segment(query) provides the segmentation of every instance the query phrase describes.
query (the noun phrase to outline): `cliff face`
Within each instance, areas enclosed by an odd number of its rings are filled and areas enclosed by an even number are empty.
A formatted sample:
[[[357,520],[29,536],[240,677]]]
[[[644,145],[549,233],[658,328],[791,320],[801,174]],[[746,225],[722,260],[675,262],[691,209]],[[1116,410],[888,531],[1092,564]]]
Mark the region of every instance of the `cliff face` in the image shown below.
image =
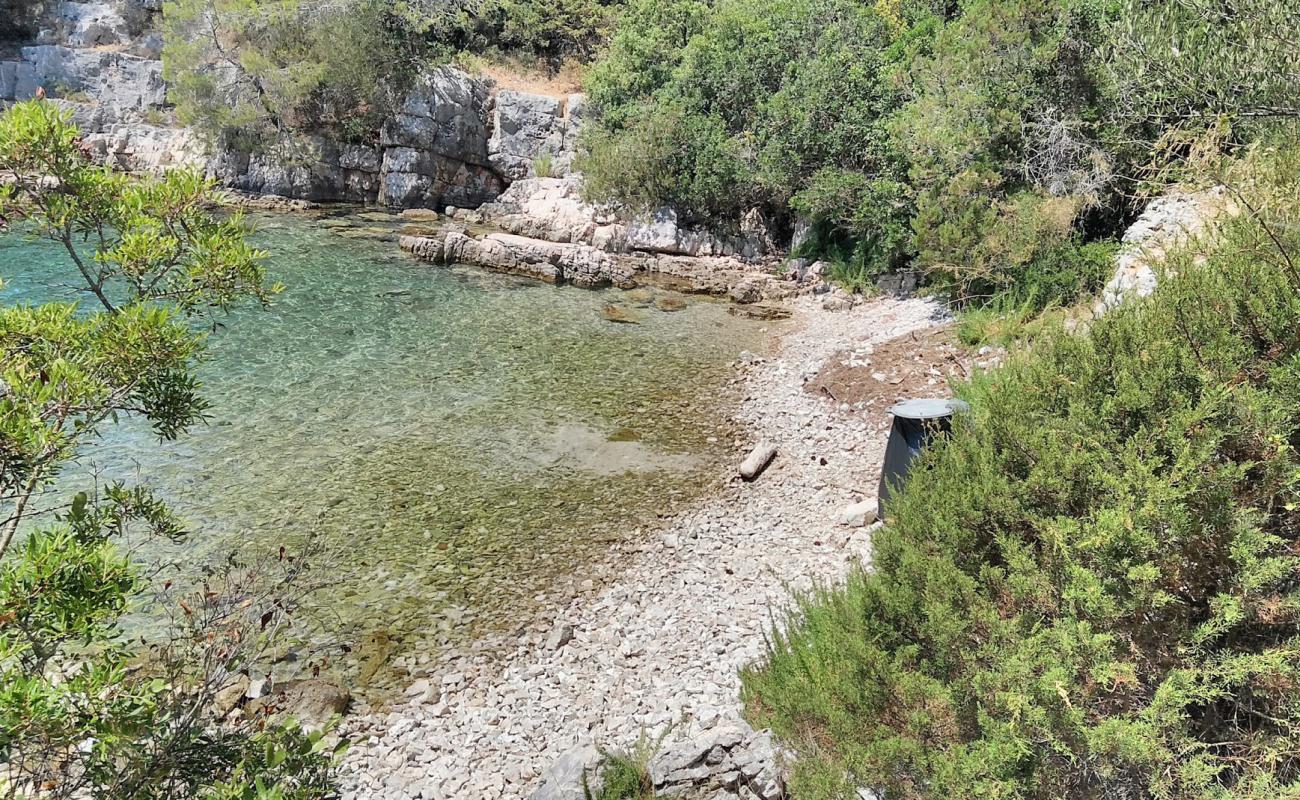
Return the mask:
[[[50,99],[68,106],[92,150],[113,167],[136,171],[155,171],[184,165],[201,168],[224,185],[242,191],[318,201],[376,202],[395,207],[476,207],[497,198],[515,180],[536,176],[538,166],[548,175],[563,176],[571,169],[583,105],[581,95],[559,98],[516,91],[495,92],[490,82],[450,67],[435,68],[420,78],[395,115],[384,123],[377,146],[351,144],[306,134],[259,153],[209,147],[188,130],[175,124],[160,61],[161,39],[149,30],[151,15],[157,12],[156,0],[119,0],[93,3],[68,2],[36,14],[23,31],[37,30],[34,40],[11,52],[16,54],[0,63],[0,104],[33,97],[40,88]]]

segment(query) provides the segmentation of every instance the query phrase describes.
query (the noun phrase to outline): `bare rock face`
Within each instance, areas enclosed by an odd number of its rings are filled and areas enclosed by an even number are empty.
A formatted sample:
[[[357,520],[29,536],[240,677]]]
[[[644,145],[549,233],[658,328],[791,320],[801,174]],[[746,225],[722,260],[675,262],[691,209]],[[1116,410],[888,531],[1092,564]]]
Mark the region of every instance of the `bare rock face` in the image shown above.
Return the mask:
[[[58,45],[37,45],[22,48],[19,61],[0,63],[0,100],[22,100],[31,98],[42,88],[49,97],[63,97],[91,103],[106,122],[139,121],[149,112],[164,108],[167,102],[161,62],[123,53],[76,49]]]
[[[268,152],[252,153],[230,150],[217,153],[208,164],[209,174],[227,187],[255,194],[272,195],[318,201],[374,202],[379,192],[379,155],[376,148],[359,145],[342,144],[322,137],[300,137]]]
[[[59,22],[66,44],[73,47],[89,47],[124,44],[130,40],[127,22],[115,6],[111,3],[97,2],[65,2],[59,5]]]
[[[83,139],[93,155],[101,162],[117,170],[158,174],[170,169],[185,167],[203,169],[207,160],[203,146],[188,129],[174,128],[138,123],[111,125],[99,132],[86,135]]]
[[[1158,268],[1169,250],[1203,231],[1206,226],[1222,215],[1238,213],[1224,186],[1218,186],[1197,192],[1177,191],[1152,200],[1142,214],[1125,233],[1113,276],[1103,290],[1102,298],[1093,311],[1099,316],[1121,304],[1127,296],[1147,296],[1155,290],[1158,282]]]
[[[487,110],[489,94],[487,83],[452,67],[442,67],[425,74],[404,101],[400,111],[382,127],[381,136],[383,155],[380,173],[379,201],[393,207],[477,206],[493,199],[502,192],[503,184],[489,162],[487,145],[489,136]]]
[[[562,177],[571,174],[583,118],[587,108],[583,94],[572,94],[564,98],[503,89],[496,96],[492,105],[491,125],[492,131],[488,144],[489,158],[494,168],[505,179],[512,182],[530,178]],[[539,176],[539,167],[545,170]]]
[[[563,150],[565,121],[564,114],[564,103],[558,98],[516,91],[504,90],[496,95],[492,116],[492,133],[488,144],[491,164],[501,174],[512,181],[536,175],[535,166],[542,157],[552,161]]]

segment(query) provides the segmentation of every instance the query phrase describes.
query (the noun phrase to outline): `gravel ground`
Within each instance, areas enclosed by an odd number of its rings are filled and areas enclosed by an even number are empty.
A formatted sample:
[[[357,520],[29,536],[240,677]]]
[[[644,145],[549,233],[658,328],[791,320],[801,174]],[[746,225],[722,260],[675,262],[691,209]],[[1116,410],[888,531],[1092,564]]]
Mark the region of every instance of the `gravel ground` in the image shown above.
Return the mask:
[[[839,578],[855,558],[869,556],[869,535],[836,522],[845,505],[874,496],[888,423],[879,408],[855,409],[805,391],[804,385],[830,358],[869,354],[873,345],[935,325],[942,312],[930,301],[879,298],[845,312],[824,312],[815,298],[793,300],[794,324],[772,358],[745,357],[741,377],[744,398],[735,416],[753,438],[777,445],[778,457],[755,483],[730,482],[722,491],[669,522],[628,558],[621,576],[607,588],[578,598],[551,619],[525,626],[512,650],[453,658],[410,685],[403,703],[351,717],[345,728],[354,740],[345,764],[346,800],[416,798],[524,798],[556,756],[583,740],[605,747],[628,747],[644,734],[738,710],[738,668],[761,658],[772,614],[786,605],[789,592]]]

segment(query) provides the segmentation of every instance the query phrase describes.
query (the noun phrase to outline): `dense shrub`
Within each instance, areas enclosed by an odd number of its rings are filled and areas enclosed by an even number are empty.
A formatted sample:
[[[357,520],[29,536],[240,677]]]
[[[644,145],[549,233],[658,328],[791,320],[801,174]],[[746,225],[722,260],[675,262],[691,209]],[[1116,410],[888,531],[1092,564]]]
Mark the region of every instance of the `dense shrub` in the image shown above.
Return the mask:
[[[375,138],[382,121],[391,114],[417,72],[465,53],[532,62],[555,69],[572,60],[589,59],[603,40],[623,0],[344,0],[325,4],[304,0],[164,0],[165,70],[181,119],[214,138],[238,136],[258,147],[260,139],[297,131],[322,131],[346,140],[362,141]]]
[[[984,298],[1018,284],[1032,265],[1065,245],[1079,233],[1078,216],[1090,207],[1117,200],[1111,196],[1115,158],[1102,142],[1101,111],[1108,99],[1098,75],[1106,15],[1101,4],[1083,0],[971,0],[962,6],[962,15],[944,28],[928,53],[916,59],[908,72],[911,99],[891,121],[891,130],[908,159],[910,180],[917,194],[917,212],[912,221],[917,264],[959,302]],[[1041,299],[1073,302],[1074,294]]]
[[[639,0],[630,4],[605,58],[593,68],[588,89],[601,120],[589,129],[585,167],[595,199],[620,201],[640,210],[668,204],[701,222],[736,221],[753,206],[765,207],[777,220],[797,212],[829,228],[870,241],[874,260],[887,267],[904,255],[909,199],[902,180],[906,169],[882,124],[899,99],[889,75],[903,49],[899,44],[913,28],[897,8],[889,15],[870,5],[844,0],[764,0],[760,2],[677,0],[666,3]]]
[[[611,27],[624,0],[486,0],[473,13],[465,16],[463,22],[448,44],[475,52],[499,53],[540,58],[555,68],[567,60],[586,60],[592,57]]]
[[[851,252],[858,274],[870,275],[912,259],[961,303],[1017,284],[1030,265],[1078,239],[1082,212],[1114,200],[1112,178],[1117,159],[1103,112],[1109,100],[1099,56],[1111,11],[1101,0],[970,0],[959,5],[917,2],[856,3],[843,0],[763,0],[759,2],[631,2],[605,58],[593,68],[589,89],[602,118],[589,129],[587,169],[593,198],[643,209],[668,204],[701,221],[735,220],[756,205],[777,221],[801,217],[817,227],[821,256]]]
[[[255,141],[297,130],[319,130],[350,141],[374,137],[383,118],[389,113],[428,54],[416,33],[409,6],[377,0],[347,0],[334,4],[311,4],[293,0],[168,0],[163,4],[164,74],[169,82],[169,93],[182,120],[212,138],[238,136]],[[437,20],[421,20],[419,29],[436,24]]]
[[[1262,209],[1224,224],[1215,244],[1195,244],[1172,258],[1173,277],[1146,301],[1132,301],[1079,333],[1044,333],[1028,353],[958,389],[974,408],[946,444],[933,449],[889,508],[889,523],[874,539],[873,569],[801,603],[787,633],[777,635],[768,663],[743,678],[749,709],[801,750],[793,785],[798,798],[853,797],[854,786],[871,786],[891,798],[1277,798],[1300,792],[1300,703],[1295,689],[1300,679],[1300,350],[1300,153],[1292,142],[1228,183],[1249,188],[1247,208]]]

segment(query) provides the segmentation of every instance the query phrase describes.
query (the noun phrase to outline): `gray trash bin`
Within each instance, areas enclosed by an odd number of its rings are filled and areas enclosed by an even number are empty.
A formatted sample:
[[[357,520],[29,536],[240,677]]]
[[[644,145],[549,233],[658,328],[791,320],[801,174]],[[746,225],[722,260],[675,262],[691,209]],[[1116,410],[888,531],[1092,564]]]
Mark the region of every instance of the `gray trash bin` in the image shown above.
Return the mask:
[[[969,411],[969,405],[963,401],[955,399],[916,399],[897,404],[888,409],[893,418],[893,422],[885,453],[878,493],[879,513],[881,520],[885,519],[886,509],[891,485],[900,486],[906,478],[915,459],[935,437],[945,435],[951,430],[953,414]]]

